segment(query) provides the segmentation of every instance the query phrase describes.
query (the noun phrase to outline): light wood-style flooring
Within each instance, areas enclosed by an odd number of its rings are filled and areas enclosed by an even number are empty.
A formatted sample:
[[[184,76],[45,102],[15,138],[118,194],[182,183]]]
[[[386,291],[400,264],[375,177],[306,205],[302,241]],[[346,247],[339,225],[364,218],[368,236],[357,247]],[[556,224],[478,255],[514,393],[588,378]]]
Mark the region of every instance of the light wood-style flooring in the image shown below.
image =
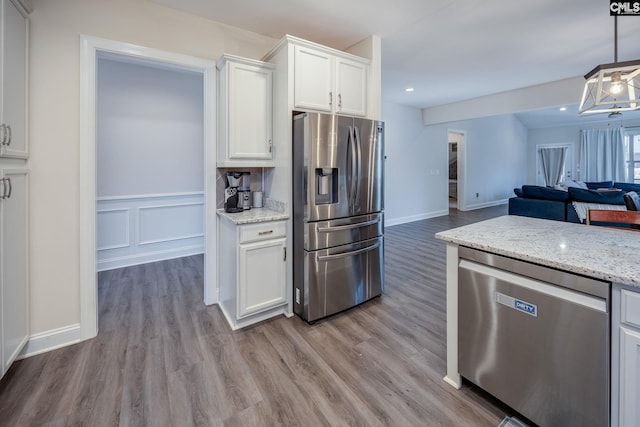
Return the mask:
[[[385,228],[385,291],[382,297],[310,326],[298,318],[279,317],[239,331],[231,331],[217,306],[203,305],[203,258],[196,256],[104,272],[99,274],[99,335],[94,339],[16,362],[0,383],[0,426],[67,425],[104,426],[352,426],[497,426],[508,410],[474,386],[466,385],[457,391],[442,380],[445,370],[445,244],[433,237],[436,232],[506,213],[506,205],[464,213],[452,210],[451,215]]]

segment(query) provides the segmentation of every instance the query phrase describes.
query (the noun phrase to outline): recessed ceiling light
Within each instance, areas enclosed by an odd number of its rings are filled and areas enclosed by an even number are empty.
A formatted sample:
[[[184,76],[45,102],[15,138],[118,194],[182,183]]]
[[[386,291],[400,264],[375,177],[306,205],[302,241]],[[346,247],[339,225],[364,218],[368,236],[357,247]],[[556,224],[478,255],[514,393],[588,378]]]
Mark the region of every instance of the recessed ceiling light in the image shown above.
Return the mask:
[[[409,87],[404,90],[407,92],[413,92],[414,90],[414,88],[413,87]]]
[[[567,109],[567,107],[562,107],[561,106],[560,111],[566,111]]]

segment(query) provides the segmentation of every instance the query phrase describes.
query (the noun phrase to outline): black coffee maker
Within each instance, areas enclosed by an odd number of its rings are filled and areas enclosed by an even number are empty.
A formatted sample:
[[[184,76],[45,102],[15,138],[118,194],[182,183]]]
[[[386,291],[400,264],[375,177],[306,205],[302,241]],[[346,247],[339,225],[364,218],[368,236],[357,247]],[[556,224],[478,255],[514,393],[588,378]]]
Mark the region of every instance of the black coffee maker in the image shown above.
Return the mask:
[[[226,172],[226,178],[225,197],[224,204],[225,212],[234,213],[243,211],[241,202],[239,208],[239,200],[238,187],[241,183],[243,172]]]

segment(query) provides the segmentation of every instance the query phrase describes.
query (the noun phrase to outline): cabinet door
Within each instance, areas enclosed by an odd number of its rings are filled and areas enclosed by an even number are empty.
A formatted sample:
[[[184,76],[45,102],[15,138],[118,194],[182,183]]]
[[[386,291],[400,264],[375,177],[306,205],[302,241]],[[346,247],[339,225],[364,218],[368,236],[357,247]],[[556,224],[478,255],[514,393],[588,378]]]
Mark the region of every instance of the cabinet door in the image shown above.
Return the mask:
[[[333,58],[330,54],[305,47],[295,46],[294,61],[294,103],[296,107],[300,108],[331,112],[332,106],[335,101],[336,94],[333,93]]]
[[[367,79],[368,69],[367,65],[360,62],[342,58],[336,58],[336,88],[337,96],[336,113],[358,116],[366,116],[367,88]]]
[[[265,310],[286,303],[285,258],[285,238],[281,238],[246,244],[240,244],[239,249],[238,310],[238,318]]]
[[[0,142],[0,157],[26,158],[28,154],[26,131],[26,106],[27,94],[26,90],[27,60],[27,20],[10,0],[0,0],[0,9],[2,25],[0,25],[0,47],[2,51],[0,100],[1,104],[0,115]]]
[[[640,392],[640,333],[623,327],[620,327],[620,388],[620,426],[636,426],[640,425]]]
[[[4,374],[26,343],[29,331],[29,316],[27,254],[28,230],[27,226],[28,214],[28,171],[22,170],[4,170],[0,176],[3,180],[0,186],[0,196],[4,196],[0,201],[0,252],[1,266],[0,285],[2,293],[1,311],[2,345],[2,373]]]
[[[228,143],[229,159],[272,159],[272,119],[273,71],[255,66],[243,64],[229,63],[229,69],[228,124],[229,128]]]

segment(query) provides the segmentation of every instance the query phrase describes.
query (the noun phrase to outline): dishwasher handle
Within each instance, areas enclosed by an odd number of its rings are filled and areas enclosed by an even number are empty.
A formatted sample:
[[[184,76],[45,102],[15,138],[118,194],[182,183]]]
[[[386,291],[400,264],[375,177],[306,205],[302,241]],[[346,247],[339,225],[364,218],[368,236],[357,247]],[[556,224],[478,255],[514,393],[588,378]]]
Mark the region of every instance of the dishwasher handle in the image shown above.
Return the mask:
[[[576,304],[596,310],[604,313],[608,313],[608,305],[606,300],[581,293],[516,274],[485,265],[462,259],[459,264],[459,268],[469,270],[479,274],[491,277],[528,289],[548,295],[552,297],[561,299],[571,303]]]

